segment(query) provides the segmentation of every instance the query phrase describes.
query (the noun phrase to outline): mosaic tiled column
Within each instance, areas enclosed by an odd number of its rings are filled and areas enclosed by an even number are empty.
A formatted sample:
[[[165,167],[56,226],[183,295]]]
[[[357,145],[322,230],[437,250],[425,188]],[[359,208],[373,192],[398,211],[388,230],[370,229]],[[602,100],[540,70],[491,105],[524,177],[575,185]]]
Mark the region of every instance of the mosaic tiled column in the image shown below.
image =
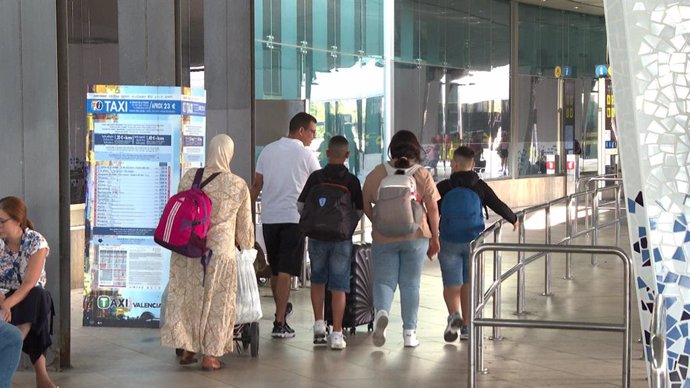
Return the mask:
[[[651,353],[649,345],[649,328],[654,296],[661,292],[666,298],[666,325],[668,369],[672,387],[689,387],[688,363],[690,352],[689,324],[690,318],[690,184],[690,2],[686,0],[676,1],[652,0],[605,0],[606,22],[618,123],[620,155],[628,207],[628,225],[633,251],[640,316],[648,368]]]

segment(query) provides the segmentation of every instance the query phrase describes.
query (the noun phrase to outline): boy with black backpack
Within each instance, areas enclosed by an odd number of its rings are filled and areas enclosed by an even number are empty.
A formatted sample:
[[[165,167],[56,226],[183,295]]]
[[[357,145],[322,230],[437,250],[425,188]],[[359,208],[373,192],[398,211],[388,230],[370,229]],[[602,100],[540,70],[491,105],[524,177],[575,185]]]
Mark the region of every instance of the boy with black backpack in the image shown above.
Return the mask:
[[[315,320],[314,329],[314,344],[330,344],[331,349],[342,350],[347,346],[342,333],[342,323],[345,309],[346,293],[350,293],[350,277],[353,233],[362,214],[363,202],[360,183],[356,176],[350,173],[344,163],[349,157],[347,138],[338,135],[331,138],[327,149],[328,163],[325,167],[312,173],[309,177],[298,199],[297,207],[301,214],[300,227],[308,238],[308,250],[311,261],[311,297]],[[326,341],[326,323],[324,319],[324,304],[326,283],[332,294],[333,331]]]
[[[449,314],[443,340],[450,342],[455,341],[460,330],[460,339],[468,339],[469,309],[469,264],[470,242],[479,236],[484,229],[484,219],[488,217],[486,210],[486,205],[513,225],[513,230],[517,229],[519,222],[516,216],[507,205],[498,198],[493,190],[474,172],[475,154],[471,147],[461,146],[455,150],[451,163],[452,171],[450,178],[439,182],[437,188],[442,197],[439,202],[440,216],[440,248],[439,259],[444,287],[443,295]],[[462,318],[460,314],[460,306],[462,311]]]

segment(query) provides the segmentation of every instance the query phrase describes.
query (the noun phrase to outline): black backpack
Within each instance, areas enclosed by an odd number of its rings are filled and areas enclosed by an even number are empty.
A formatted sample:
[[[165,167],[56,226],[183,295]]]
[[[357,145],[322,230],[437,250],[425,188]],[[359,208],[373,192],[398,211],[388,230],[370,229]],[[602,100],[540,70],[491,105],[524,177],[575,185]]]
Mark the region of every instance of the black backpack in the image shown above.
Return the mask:
[[[325,241],[337,241],[350,240],[359,221],[356,210],[353,204],[350,190],[345,186],[335,183],[325,182],[315,185],[310,189],[305,201],[299,224],[302,231],[307,237]]]

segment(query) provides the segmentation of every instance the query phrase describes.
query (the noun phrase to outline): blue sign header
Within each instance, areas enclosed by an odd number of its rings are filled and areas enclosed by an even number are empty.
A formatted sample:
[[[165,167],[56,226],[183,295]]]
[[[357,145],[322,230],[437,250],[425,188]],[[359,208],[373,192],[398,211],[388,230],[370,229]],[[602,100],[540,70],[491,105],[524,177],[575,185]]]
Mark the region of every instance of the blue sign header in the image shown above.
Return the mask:
[[[196,102],[183,102],[179,100],[147,100],[125,99],[87,99],[87,113],[100,114],[177,114],[205,116],[205,104]]]

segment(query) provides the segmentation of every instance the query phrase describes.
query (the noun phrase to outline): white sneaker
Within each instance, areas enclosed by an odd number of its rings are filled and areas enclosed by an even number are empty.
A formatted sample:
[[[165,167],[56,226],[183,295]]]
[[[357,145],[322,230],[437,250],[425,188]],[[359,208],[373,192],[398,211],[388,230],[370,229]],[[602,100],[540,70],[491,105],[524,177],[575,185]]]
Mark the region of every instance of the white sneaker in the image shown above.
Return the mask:
[[[386,340],[386,328],[388,324],[389,320],[387,311],[383,310],[379,310],[375,315],[373,336],[372,334],[373,343],[375,346],[380,347],[384,345]]]
[[[414,330],[404,330],[403,334],[404,340],[404,347],[415,347],[419,346],[419,342],[416,335],[416,331]]]
[[[319,320],[314,323],[313,328],[313,343],[320,345],[327,343],[326,338],[327,331],[326,330],[326,322],[323,320]]]
[[[343,336],[342,332],[332,332],[328,337],[330,345],[330,348],[334,350],[340,350],[345,349],[347,345]]]

